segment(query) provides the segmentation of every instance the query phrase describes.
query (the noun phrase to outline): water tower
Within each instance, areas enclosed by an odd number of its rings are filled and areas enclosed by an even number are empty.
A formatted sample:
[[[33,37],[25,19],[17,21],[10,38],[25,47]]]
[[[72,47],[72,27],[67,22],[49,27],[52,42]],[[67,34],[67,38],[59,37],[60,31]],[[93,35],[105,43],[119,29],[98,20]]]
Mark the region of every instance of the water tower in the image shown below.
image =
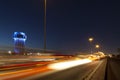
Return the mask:
[[[25,33],[21,32],[14,32],[13,38],[14,40],[14,52],[17,54],[24,54],[25,52],[25,44],[27,37]]]

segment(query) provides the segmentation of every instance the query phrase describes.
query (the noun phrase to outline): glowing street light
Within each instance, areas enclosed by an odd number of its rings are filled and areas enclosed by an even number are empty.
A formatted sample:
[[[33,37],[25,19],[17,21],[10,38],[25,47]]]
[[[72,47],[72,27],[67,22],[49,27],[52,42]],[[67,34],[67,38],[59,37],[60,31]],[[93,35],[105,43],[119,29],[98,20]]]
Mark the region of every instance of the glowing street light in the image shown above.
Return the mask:
[[[100,48],[100,45],[96,44],[98,45],[95,45],[95,48],[98,49]],[[100,50],[96,51],[99,52],[99,51]]]
[[[91,36],[91,38],[89,38],[89,42],[92,42],[94,40]]]
[[[95,44],[95,48],[97,48],[97,49],[101,47],[97,44],[96,46]]]
[[[87,40],[89,40],[91,47],[91,55],[92,53],[92,43],[94,39],[94,38],[91,37]]]

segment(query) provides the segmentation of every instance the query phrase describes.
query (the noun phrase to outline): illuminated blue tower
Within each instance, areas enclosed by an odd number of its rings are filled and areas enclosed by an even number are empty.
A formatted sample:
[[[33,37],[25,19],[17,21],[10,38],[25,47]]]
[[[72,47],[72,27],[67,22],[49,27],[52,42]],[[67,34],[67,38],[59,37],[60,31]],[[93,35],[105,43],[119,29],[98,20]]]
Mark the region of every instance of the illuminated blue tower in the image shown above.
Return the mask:
[[[22,32],[14,32],[14,37],[13,35],[14,43],[14,52],[17,54],[24,54],[25,50],[25,42],[27,38],[26,34]]]

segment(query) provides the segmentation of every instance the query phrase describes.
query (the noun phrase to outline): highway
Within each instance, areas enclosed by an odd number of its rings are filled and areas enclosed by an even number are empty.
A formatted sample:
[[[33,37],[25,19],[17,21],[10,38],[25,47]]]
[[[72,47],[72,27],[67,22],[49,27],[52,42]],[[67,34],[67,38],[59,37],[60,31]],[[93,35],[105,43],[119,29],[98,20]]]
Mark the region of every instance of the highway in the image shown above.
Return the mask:
[[[6,63],[9,65],[4,64],[6,65],[1,64],[0,69],[0,80],[104,80],[106,78],[105,75],[107,59],[106,58],[102,59],[95,59],[93,55],[93,59],[91,55],[90,59],[88,58],[81,59],[77,57],[73,57],[67,58],[69,57],[62,58],[59,60],[51,60],[51,56],[49,58],[41,59],[43,60],[49,60],[51,61],[40,61],[42,60],[39,58],[27,58],[30,60],[25,60],[21,62],[19,58],[16,64],[16,61],[15,64],[13,59],[9,62],[10,64]],[[5,63],[8,61],[5,59],[6,60],[2,59],[5,61],[1,61]],[[23,57],[22,59],[24,59]],[[12,62],[14,63],[11,63]]]
[[[81,65],[71,68],[63,70],[52,72],[50,74],[44,75],[39,74],[26,78],[22,79],[25,80],[91,80],[89,79],[94,80],[104,80],[105,74],[106,60],[107,59],[102,59],[104,60],[93,61],[93,62],[82,65]]]
[[[50,68],[50,65],[52,64],[50,64],[43,66],[38,66],[40,65],[32,67],[30,65],[28,66],[26,67],[28,68],[22,67],[19,69],[17,68],[16,70],[16,68],[11,70],[3,71],[1,71],[0,78],[2,80],[62,80],[60,79],[65,80],[80,80],[87,79],[85,80],[89,79],[88,80],[91,78],[94,80],[99,77],[100,79],[101,80],[105,79],[104,78],[104,70],[105,72],[104,68],[105,70],[106,59],[101,60],[93,61],[91,62],[75,66],[70,67],[66,67],[65,69],[65,65],[62,65],[64,69],[56,68]],[[98,74],[99,71],[101,74],[101,76],[100,77],[97,75],[95,74]],[[73,61],[66,61],[69,62],[75,62]],[[81,61],[81,60],[74,60],[77,61]],[[82,60],[82,62],[84,62],[84,60]],[[56,64],[56,63],[52,63],[55,64]],[[60,62],[56,62],[58,63]],[[62,63],[64,63],[63,61]],[[75,63],[74,65],[76,65]],[[93,76],[94,75],[96,76]]]
[[[119,77],[120,71],[120,58],[116,56],[105,56],[104,54],[100,53],[96,53],[94,54],[85,55],[69,56],[55,56],[51,55],[45,56],[17,56],[19,55],[11,56],[1,56],[0,59],[0,80],[120,80],[120,75]]]

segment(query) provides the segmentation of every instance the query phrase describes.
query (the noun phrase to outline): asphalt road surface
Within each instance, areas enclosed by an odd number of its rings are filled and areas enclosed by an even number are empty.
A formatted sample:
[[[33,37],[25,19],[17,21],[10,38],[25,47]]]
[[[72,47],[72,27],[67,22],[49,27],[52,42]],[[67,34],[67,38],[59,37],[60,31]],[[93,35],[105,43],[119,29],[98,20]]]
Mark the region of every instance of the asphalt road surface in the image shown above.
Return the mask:
[[[60,71],[51,73],[51,74],[41,76],[40,74],[33,76],[23,79],[24,80],[104,80],[105,78],[105,74],[106,62],[107,60],[105,59],[101,59],[103,60],[93,61],[93,62],[82,65],[77,66],[72,68]]]
[[[16,78],[11,79],[14,80],[120,80],[120,58],[112,57],[113,58],[108,58],[100,60],[93,61],[89,63],[81,65],[67,69],[63,70],[50,70],[50,71],[48,70],[47,72],[43,73],[40,71],[37,70],[41,70],[41,67],[40,69],[38,65],[38,67],[32,66],[18,68],[9,70],[1,70],[0,72],[1,76],[2,74],[7,73],[13,72],[21,70],[31,69],[28,71],[31,72],[29,71],[34,72],[35,70],[37,71],[39,72],[38,73],[34,75],[30,75],[26,77],[22,76],[24,77],[20,76],[22,77],[16,79]],[[45,71],[47,69],[46,67]],[[14,77],[16,75],[15,73]],[[1,78],[3,76],[0,77]]]

